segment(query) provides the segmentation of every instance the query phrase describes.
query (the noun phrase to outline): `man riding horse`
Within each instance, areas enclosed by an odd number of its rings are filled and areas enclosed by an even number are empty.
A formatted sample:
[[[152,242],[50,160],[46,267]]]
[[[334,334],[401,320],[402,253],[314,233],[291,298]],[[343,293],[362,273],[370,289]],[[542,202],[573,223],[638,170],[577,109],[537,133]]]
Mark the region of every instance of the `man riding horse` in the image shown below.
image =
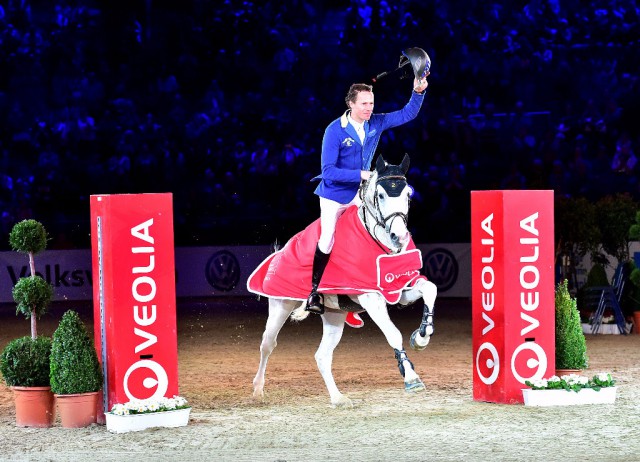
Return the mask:
[[[323,295],[317,291],[334,245],[334,237],[337,220],[350,205],[359,205],[360,199],[357,194],[360,183],[371,175],[370,168],[377,145],[384,130],[404,124],[416,118],[424,100],[424,93],[428,85],[426,78],[429,74],[430,60],[424,51],[418,48],[411,48],[402,53],[407,63],[411,63],[414,73],[413,91],[410,100],[404,108],[390,113],[373,114],[374,98],[372,86],[360,83],[352,84],[345,99],[348,109],[341,117],[335,120],[327,127],[323,138],[321,158],[322,172],[316,179],[320,179],[320,183],[314,192],[319,196],[321,215],[321,232],[314,255],[311,288],[305,310],[318,314],[324,313]],[[362,321],[355,312],[352,319],[347,318],[347,323],[353,327],[361,327]]]
[[[388,304],[406,306],[422,298],[423,312],[421,325],[410,337],[410,347],[417,351],[425,349],[433,332],[433,311],[438,288],[420,273],[422,257],[412,240],[407,226],[411,188],[405,181],[410,159],[407,154],[400,165],[390,165],[379,155],[374,171],[369,171],[376,147],[384,130],[407,122],[416,117],[421,107],[431,60],[419,47],[404,50],[398,69],[410,62],[414,73],[414,91],[408,104],[401,110],[387,114],[373,114],[373,95],[371,86],[360,84],[352,85],[346,98],[348,109],[346,113],[327,127],[323,141],[321,182],[315,193],[320,197],[321,217],[289,240],[283,248],[267,257],[248,278],[247,287],[250,292],[269,297],[269,312],[260,348],[261,360],[253,382],[255,398],[264,398],[265,375],[268,359],[276,346],[278,334],[288,318],[302,320],[311,312],[320,314],[323,325],[323,336],[315,357],[333,406],[352,406],[351,400],[339,391],[332,374],[333,353],[341,338],[348,312],[366,311],[380,329],[394,352],[406,391],[413,392],[426,389],[404,349],[402,334],[389,317]],[[309,284],[313,289],[307,297]]]

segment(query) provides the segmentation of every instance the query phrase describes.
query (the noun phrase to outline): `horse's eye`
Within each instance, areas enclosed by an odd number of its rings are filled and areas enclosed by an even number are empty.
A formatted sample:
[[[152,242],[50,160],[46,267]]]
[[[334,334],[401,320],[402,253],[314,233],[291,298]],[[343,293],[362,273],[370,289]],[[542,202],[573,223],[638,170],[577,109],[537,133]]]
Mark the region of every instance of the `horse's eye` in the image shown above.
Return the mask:
[[[384,200],[384,194],[380,193],[378,195],[378,199],[382,200],[383,198]]]

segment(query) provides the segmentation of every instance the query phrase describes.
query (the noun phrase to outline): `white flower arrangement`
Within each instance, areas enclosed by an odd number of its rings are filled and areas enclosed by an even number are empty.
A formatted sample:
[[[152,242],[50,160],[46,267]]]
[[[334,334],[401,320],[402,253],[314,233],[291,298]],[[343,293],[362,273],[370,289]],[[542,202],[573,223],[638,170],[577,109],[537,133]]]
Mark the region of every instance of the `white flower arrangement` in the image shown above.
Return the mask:
[[[578,392],[580,389],[587,388],[598,391],[602,388],[611,387],[615,386],[615,382],[610,373],[599,373],[589,380],[587,377],[574,374],[564,375],[560,377],[554,375],[548,379],[541,379],[533,381],[526,381],[525,384],[529,386],[534,390],[548,390],[561,389]]]
[[[602,319],[602,323],[605,324],[613,324],[616,322],[614,314],[609,316],[603,316]]]
[[[176,410],[189,408],[190,406],[185,398],[178,396],[173,396],[173,398],[168,398],[164,397],[157,399],[133,400],[123,404],[114,404],[110,412],[115,415],[126,415],[145,414]]]

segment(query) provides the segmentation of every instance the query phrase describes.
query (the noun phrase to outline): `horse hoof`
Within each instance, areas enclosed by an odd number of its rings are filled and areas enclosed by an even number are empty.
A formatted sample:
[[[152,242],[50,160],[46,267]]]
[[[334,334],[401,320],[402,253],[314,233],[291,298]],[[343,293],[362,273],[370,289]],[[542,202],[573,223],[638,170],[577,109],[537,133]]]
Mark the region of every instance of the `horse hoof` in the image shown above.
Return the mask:
[[[331,403],[333,408],[353,408],[353,402],[347,397],[341,394],[340,398],[339,398]]]
[[[415,330],[412,334],[410,338],[410,346],[412,350],[417,351],[421,351],[425,349],[428,344],[430,339],[429,336],[422,337],[419,332],[419,330]]]
[[[254,390],[253,394],[253,398],[256,400],[264,400],[264,391],[262,390]]]
[[[418,378],[409,382],[405,382],[405,391],[409,393],[413,393],[426,390],[426,388],[423,382]]]

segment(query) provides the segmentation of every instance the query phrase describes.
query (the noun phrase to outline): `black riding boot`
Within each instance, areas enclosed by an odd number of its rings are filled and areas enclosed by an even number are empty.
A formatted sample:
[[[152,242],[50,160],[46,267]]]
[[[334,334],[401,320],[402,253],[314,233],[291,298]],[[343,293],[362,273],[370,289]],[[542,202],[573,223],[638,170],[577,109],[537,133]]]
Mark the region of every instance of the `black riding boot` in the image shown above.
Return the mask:
[[[323,274],[330,257],[330,254],[325,254],[316,246],[312,269],[312,290],[308,298],[305,310],[313,313],[320,314],[324,314],[323,296],[317,291]]]

